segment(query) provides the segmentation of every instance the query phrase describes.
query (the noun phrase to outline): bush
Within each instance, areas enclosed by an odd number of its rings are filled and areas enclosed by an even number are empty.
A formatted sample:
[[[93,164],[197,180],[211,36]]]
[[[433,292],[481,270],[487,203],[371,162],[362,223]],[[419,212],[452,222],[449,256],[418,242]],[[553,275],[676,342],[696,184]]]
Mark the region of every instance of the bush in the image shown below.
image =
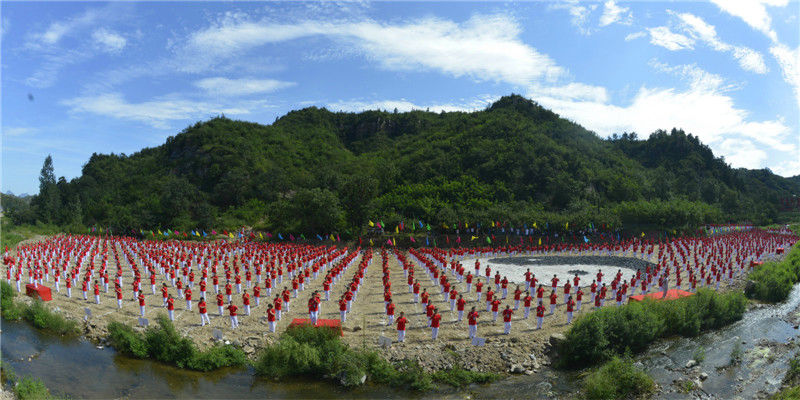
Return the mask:
[[[568,368],[580,368],[606,361],[617,355],[640,352],[646,349],[648,345],[659,338],[674,335],[695,336],[704,330],[719,328],[741,319],[746,307],[746,300],[743,294],[736,292],[719,294],[707,289],[700,289],[695,295],[671,301],[648,301],[627,304],[620,307],[607,307],[578,318],[565,336],[567,340],[558,349],[560,366]]]
[[[21,319],[21,313],[19,307],[16,306],[14,299],[16,293],[11,285],[5,281],[0,281],[0,313],[4,319],[15,321]]]
[[[39,299],[33,301],[30,305],[24,308],[22,312],[23,318],[29,322],[37,328],[56,333],[61,335],[74,334],[78,334],[78,325],[74,320],[70,320],[59,314],[52,311],[43,304]]]
[[[433,380],[459,388],[464,387],[472,383],[477,383],[481,384],[490,383],[500,378],[499,375],[495,373],[470,371],[457,367],[447,370],[437,371],[433,373]]]
[[[344,386],[350,387],[360,385],[362,377],[366,376],[370,380],[377,383],[419,391],[430,390],[433,386],[433,381],[438,375],[425,372],[418,363],[408,360],[392,363],[386,360],[377,352],[354,350],[340,339],[338,332],[329,329],[302,326],[289,329],[283,333],[278,341],[262,350],[254,366],[257,375],[266,376],[274,378],[303,377],[319,378],[328,377],[336,379]],[[461,387],[467,382],[485,382],[495,379],[493,374],[482,374],[458,371],[439,372],[437,381]]]
[[[27,377],[23,377],[17,384],[14,389],[14,392],[19,400],[44,400],[53,398],[42,381],[38,379]]]
[[[248,361],[243,351],[230,345],[218,345],[204,351],[199,351],[189,338],[180,336],[171,321],[161,313],[157,318],[157,326],[148,328],[144,333],[137,332],[131,327],[118,322],[111,322],[108,326],[109,334],[108,338],[113,347],[123,354],[139,359],[149,358],[182,368],[200,371],[209,371],[225,367],[237,367],[246,365]]]
[[[770,398],[772,400],[795,400],[800,399],[800,386],[796,386],[788,388],[781,390]]]
[[[794,284],[800,281],[800,244],[796,244],[782,261],[778,262],[768,262],[760,266],[748,276],[752,284],[748,285],[745,291],[747,296],[764,302],[775,303],[783,301],[787,298]]]
[[[622,359],[615,357],[608,362],[587,376],[584,382],[584,391],[588,399],[619,399],[637,397],[653,392],[655,385],[653,380],[644,372],[635,368],[632,363],[632,359]]]

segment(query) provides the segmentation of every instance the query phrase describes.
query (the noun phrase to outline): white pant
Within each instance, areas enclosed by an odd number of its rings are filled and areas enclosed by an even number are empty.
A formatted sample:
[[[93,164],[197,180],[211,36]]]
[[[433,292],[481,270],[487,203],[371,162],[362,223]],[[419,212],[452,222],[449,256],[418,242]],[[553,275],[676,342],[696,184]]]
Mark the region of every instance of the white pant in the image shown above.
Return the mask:
[[[541,329],[543,321],[543,317],[537,317],[537,329]]]
[[[343,324],[346,320],[346,311],[340,311],[340,319]]]
[[[202,313],[200,314],[201,318],[201,326],[203,326],[207,323],[208,323],[210,324],[210,320],[207,313]]]
[[[459,310],[458,313],[458,320],[459,322],[462,321],[463,314],[463,310]]]
[[[477,334],[477,325],[469,325],[469,338],[475,338]]]
[[[190,311],[192,310],[191,301],[192,300],[186,300],[186,308],[189,312]]]
[[[249,316],[250,314],[250,305],[246,305],[244,306],[245,310],[245,314]]]
[[[439,328],[432,328],[432,339],[435,340],[437,339],[438,335]]]
[[[271,332],[275,332],[275,321],[269,321],[269,331]]]
[[[145,316],[145,306],[140,306],[140,316],[143,317]]]
[[[95,300],[96,304],[100,304],[100,297],[99,295],[95,295]]]
[[[511,322],[504,322],[504,334],[508,335],[509,333],[510,335],[511,327]]]
[[[573,312],[567,312],[567,323],[570,325],[573,317]]]
[[[238,318],[239,317],[231,315],[230,317],[232,329],[234,329],[239,326],[238,319]]]
[[[174,321],[174,310],[168,310],[169,319],[172,321]]]
[[[405,335],[406,331],[404,330],[398,330],[398,342],[404,342],[405,338]]]

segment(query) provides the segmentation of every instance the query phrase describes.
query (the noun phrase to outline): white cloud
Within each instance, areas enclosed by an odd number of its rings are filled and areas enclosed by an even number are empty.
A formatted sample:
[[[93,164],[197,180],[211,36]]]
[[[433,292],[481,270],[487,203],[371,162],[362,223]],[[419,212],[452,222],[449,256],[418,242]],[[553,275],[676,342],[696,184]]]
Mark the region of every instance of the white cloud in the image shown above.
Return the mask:
[[[716,153],[724,155],[736,166],[751,166],[752,162],[745,163],[741,152],[735,152],[730,145],[722,146],[723,141],[736,137],[785,154],[796,154],[798,147],[787,140],[791,132],[782,120],[753,121],[747,111],[735,106],[733,98],[726,93],[730,89],[718,75],[709,73],[692,64],[672,67],[663,64],[651,63],[658,71],[678,74],[688,81],[689,87],[685,89],[640,87],[630,104],[626,106],[610,104],[602,101],[578,100],[552,93],[544,94],[533,92],[529,95],[544,106],[602,135],[623,132],[635,132],[646,135],[658,129],[681,128],[698,136],[704,142],[712,147]],[[750,151],[757,156],[761,153]]]
[[[575,101],[586,101],[604,103],[609,99],[607,91],[604,87],[594,86],[576,82],[572,82],[565,85],[557,86],[547,86],[537,85],[529,89],[529,93],[533,93],[537,96],[543,96]]]
[[[43,46],[52,46],[57,44],[66,36],[82,28],[92,25],[106,14],[102,9],[92,8],[75,17],[51,23],[45,31],[33,34],[29,39],[27,43],[28,47],[37,48]]]
[[[194,101],[178,97],[170,96],[159,98],[153,100],[136,103],[128,102],[120,93],[109,93],[96,96],[82,96],[63,101],[62,104],[68,106],[73,113],[89,113],[104,116],[143,122],[157,128],[170,128],[168,121],[182,121],[203,118],[219,114],[238,115],[248,114],[255,108],[265,106],[263,102],[246,102],[232,106],[215,104],[203,101]]]
[[[442,111],[447,112],[465,111],[466,112],[480,110],[489,105],[499,97],[496,96],[481,96],[483,97],[460,103],[420,105],[405,99],[391,100],[362,101],[358,100],[341,101],[329,103],[326,107],[333,111],[358,112],[368,110],[377,110],[392,111],[396,109],[400,112],[405,112],[415,110],[428,110],[432,112],[438,112]]]
[[[761,53],[747,47],[731,45],[720,40],[714,26],[709,24],[699,17],[689,13],[672,13],[679,19],[681,28],[689,34],[694,40],[698,40],[705,43],[715,50],[721,52],[729,52],[736,58],[742,68],[748,71],[760,74],[768,73],[768,69]]]
[[[122,36],[117,33],[104,28],[101,28],[94,31],[92,35],[92,39],[107,52],[116,53],[120,52],[127,44],[127,40]]]
[[[633,17],[629,8],[617,5],[614,0],[609,0],[604,3],[604,10],[600,20],[600,27],[607,26],[616,22],[619,22],[623,24],[631,24]]]
[[[785,177],[789,177],[796,176],[800,175],[800,159],[788,160],[790,161],[780,163],[770,168],[773,172],[777,174]]]
[[[230,79],[222,77],[212,77],[203,79],[195,82],[195,86],[203,89],[210,94],[229,97],[268,93],[296,85],[292,82],[287,82],[269,79]]]
[[[771,19],[767,10],[766,6],[784,7],[788,4],[788,0],[710,0],[723,11],[733,16],[740,18],[749,26],[763,33],[774,42],[777,42],[777,35],[771,27]]]
[[[53,86],[57,80],[61,70],[67,66],[79,63],[88,59],[91,55],[83,51],[75,50],[62,50],[64,51],[49,52],[41,56],[41,63],[25,81],[26,85],[38,88],[47,88]]]
[[[736,139],[732,138],[723,140],[719,146],[720,151],[725,155],[726,162],[737,168],[759,169],[764,168],[767,157],[767,153],[754,145],[750,140],[742,139]]]
[[[638,31],[640,32],[635,32],[627,35],[624,40],[626,41],[630,41],[647,36],[647,33],[643,31]]]
[[[782,44],[778,44],[770,48],[770,52],[777,61],[782,70],[784,79],[794,90],[798,105],[800,109],[800,47],[796,48],[793,50],[787,46]]]
[[[579,32],[585,35],[589,35],[595,31],[590,25],[590,17],[592,12],[597,9],[598,5],[591,3],[581,3],[577,0],[567,0],[565,1],[553,3],[550,7],[554,9],[565,9],[569,12],[571,24],[578,28]]]
[[[655,45],[660,46],[672,51],[687,49],[692,49],[694,44],[694,40],[684,35],[672,32],[668,27],[664,26],[659,26],[661,27],[647,28],[651,38],[650,42]]]
[[[6,137],[11,136],[19,136],[28,135],[36,132],[37,130],[33,128],[27,127],[10,127],[6,126],[1,128],[2,132],[2,136]]]
[[[355,49],[387,70],[417,71],[421,69],[432,69],[457,77],[467,77],[477,80],[501,81],[519,85],[527,85],[536,80],[554,80],[566,73],[550,58],[519,40],[521,28],[515,20],[505,15],[483,16],[477,15],[462,23],[435,18],[427,18],[413,22],[386,24],[369,20],[344,22],[306,21],[293,24],[278,24],[264,21],[254,22],[229,21],[195,33],[191,36],[187,47],[188,55],[198,56],[211,63],[263,45],[312,36],[323,36],[342,46]],[[211,66],[193,66],[200,68]]]

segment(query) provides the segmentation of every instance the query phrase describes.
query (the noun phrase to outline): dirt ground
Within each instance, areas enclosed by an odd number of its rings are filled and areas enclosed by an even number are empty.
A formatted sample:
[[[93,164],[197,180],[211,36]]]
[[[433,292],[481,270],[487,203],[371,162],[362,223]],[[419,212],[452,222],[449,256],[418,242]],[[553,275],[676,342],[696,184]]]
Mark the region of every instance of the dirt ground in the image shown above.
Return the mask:
[[[535,306],[531,310],[530,319],[524,319],[522,305],[513,315],[511,335],[503,335],[502,315],[495,324],[483,301],[478,302],[474,290],[464,298],[468,300],[466,311],[475,305],[480,312],[478,336],[486,338],[486,346],[474,347],[468,337],[466,313],[462,322],[457,322],[457,312],[451,312],[449,302],[426,274],[416,271],[422,289],[426,288],[443,317],[438,340],[433,342],[422,305],[413,303],[413,294],[409,293],[402,267],[390,252],[389,267],[393,284],[392,289],[397,315],[403,310],[409,320],[405,343],[398,343],[396,326],[388,326],[384,310],[381,259],[380,251],[375,250],[363,284],[343,326],[344,338],[351,346],[378,350],[389,360],[416,359],[426,369],[435,370],[456,365],[471,370],[507,372],[515,366],[518,372],[532,373],[548,363],[547,348],[553,334],[563,334],[567,329],[565,307],[560,290],[558,307],[553,315],[545,315],[543,329],[536,331]],[[266,320],[266,297],[262,297],[261,306],[252,306],[251,316],[246,316],[240,306],[239,328],[232,330],[227,312],[220,318],[213,296],[213,284],[208,286],[207,299],[211,324],[201,328],[197,305],[200,295],[195,284],[192,311],[185,311],[185,299],[175,298],[175,324],[180,333],[190,336],[201,348],[213,345],[213,329],[222,331],[224,340],[240,345],[250,356],[266,344],[273,342],[294,318],[308,318],[307,302],[313,291],[322,289],[323,272],[318,279],[307,281],[305,290],[291,301],[290,313],[284,312],[276,333],[269,333]],[[68,317],[82,321],[86,337],[102,342],[107,333],[105,327],[112,320],[136,326],[139,318],[138,302],[134,300],[130,285],[132,278],[130,268],[125,268],[123,309],[118,309],[113,287],[101,295],[101,304],[95,304],[92,292],[88,292],[88,300],[83,300],[80,287],[73,287],[72,298],[68,298],[62,281],[61,293],[53,292],[53,301],[48,304]],[[320,319],[339,319],[338,299],[355,272],[362,256],[358,256],[331,290],[331,300],[322,302]],[[143,286],[146,296],[146,316],[152,324],[158,313],[165,313],[159,288],[153,296],[147,280]],[[575,318],[592,311],[587,294],[581,311],[575,312]],[[377,344],[380,335],[392,339],[392,346],[384,349]],[[501,310],[508,304],[513,308],[513,286],[509,285],[509,298],[502,301]],[[453,278],[451,283],[461,294],[465,289],[465,283],[459,283]],[[236,296],[234,287],[234,303],[241,306],[241,296]],[[85,308],[91,310],[91,317],[84,321]],[[111,256],[109,270],[117,269]],[[523,282],[524,277],[508,277]],[[613,306],[614,302],[606,300],[606,306]],[[53,288],[52,280],[44,285]],[[634,257],[629,253],[617,256]],[[169,291],[175,296],[175,287]],[[464,264],[470,271],[473,266]],[[18,299],[30,299],[23,295]]]

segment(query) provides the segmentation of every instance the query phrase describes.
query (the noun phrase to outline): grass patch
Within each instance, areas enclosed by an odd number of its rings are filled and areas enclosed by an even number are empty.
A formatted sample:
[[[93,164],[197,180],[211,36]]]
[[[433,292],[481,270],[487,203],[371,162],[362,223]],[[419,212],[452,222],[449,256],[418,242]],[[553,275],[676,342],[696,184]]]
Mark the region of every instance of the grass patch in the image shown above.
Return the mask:
[[[9,218],[3,217],[0,220],[0,231],[2,231],[2,235],[0,235],[0,248],[4,249],[7,245],[10,250],[23,241],[34,237],[37,235],[54,235],[65,230],[55,225],[41,223],[16,225]]]
[[[693,359],[699,364],[702,363],[705,359],[705,352],[704,348],[700,347],[698,347],[695,351],[693,355]]]
[[[325,378],[333,379],[344,386],[349,387],[360,385],[364,377],[372,382],[411,390],[424,391],[434,388],[434,382],[460,387],[473,383],[488,383],[500,378],[497,374],[467,371],[460,368],[438,371],[432,374],[425,372],[418,363],[408,360],[392,363],[386,360],[378,353],[374,351],[352,349],[342,341],[336,331],[305,326],[290,328],[282,334],[278,341],[261,352],[254,366],[257,375],[278,379],[292,377]]]
[[[705,330],[720,328],[740,319],[745,311],[746,299],[742,293],[734,292],[719,294],[707,289],[700,289],[695,295],[671,301],[648,301],[632,303],[619,307],[606,307],[583,316],[577,320],[566,334],[566,340],[558,349],[559,358],[558,365],[563,368],[581,368],[609,360],[616,356],[630,353],[634,354],[645,350],[649,344],[660,338],[676,335],[691,337],[696,336]]]
[[[246,356],[242,350],[230,345],[217,345],[205,351],[200,351],[188,337],[182,337],[177,331],[171,321],[161,313],[156,319],[158,323],[153,327],[147,328],[143,333],[134,331],[132,327],[118,322],[111,322],[108,326],[109,340],[113,347],[121,353],[131,357],[143,359],[147,358],[155,360],[182,368],[200,371],[209,371],[225,367],[238,367],[246,365],[248,361]]]
[[[30,305],[26,304],[21,304],[14,301],[16,293],[9,283],[2,281],[0,284],[0,311],[4,319],[13,321],[17,321],[23,319],[27,321],[37,328],[60,335],[73,335],[79,333],[78,324],[76,321],[70,320],[58,313],[51,311],[41,300],[35,299]]]
[[[792,289],[794,283],[800,282],[800,243],[793,246],[785,258],[779,262],[767,262],[760,266],[748,276],[750,281],[745,290],[746,295],[750,298],[770,303],[775,303],[783,301],[787,298]]]
[[[17,400],[46,400],[57,399],[57,397],[53,396],[41,380],[25,376],[19,379],[11,368],[4,362],[0,364],[0,377],[4,385],[7,385],[15,395]]]
[[[631,359],[615,357],[589,374],[584,381],[584,393],[588,399],[618,399],[639,397],[653,392],[655,388],[655,383],[646,373],[634,367]]]
[[[730,364],[733,365],[737,365],[741,363],[743,356],[743,350],[740,342],[737,341],[734,345],[731,352],[730,357]]]
[[[800,399],[800,386],[788,387],[790,388],[783,389],[778,392],[769,398],[772,400],[796,400]]]

